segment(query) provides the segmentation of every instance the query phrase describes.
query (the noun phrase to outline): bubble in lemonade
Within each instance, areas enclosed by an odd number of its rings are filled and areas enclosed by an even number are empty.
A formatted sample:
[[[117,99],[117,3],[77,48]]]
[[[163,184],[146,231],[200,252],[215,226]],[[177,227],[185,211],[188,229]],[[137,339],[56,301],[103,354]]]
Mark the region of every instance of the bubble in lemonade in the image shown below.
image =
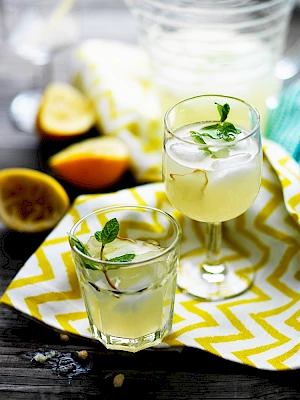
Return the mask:
[[[260,185],[261,165],[259,145],[252,137],[245,138],[250,134],[245,130],[239,128],[239,134],[228,142],[221,139],[216,133],[216,129],[205,130],[207,123],[200,122],[181,127],[175,131],[175,135],[167,141],[164,162],[165,185],[168,198],[176,209],[192,219],[204,222],[221,222],[232,219],[240,215],[248,209],[258,194]],[[194,138],[198,135],[200,142],[198,147]]]
[[[168,253],[158,257],[165,249],[158,242],[151,240],[134,240],[117,236],[112,242],[108,243],[102,249],[102,244],[94,235],[90,237],[85,247],[89,255],[95,259],[108,261],[123,262],[129,261],[140,262],[146,261],[142,266],[136,267],[132,265],[112,265],[106,268],[77,268],[82,293],[93,334],[109,348],[122,349],[129,351],[137,351],[159,342],[166,333],[171,329],[174,305],[176,282],[177,264],[178,260],[174,251]]]

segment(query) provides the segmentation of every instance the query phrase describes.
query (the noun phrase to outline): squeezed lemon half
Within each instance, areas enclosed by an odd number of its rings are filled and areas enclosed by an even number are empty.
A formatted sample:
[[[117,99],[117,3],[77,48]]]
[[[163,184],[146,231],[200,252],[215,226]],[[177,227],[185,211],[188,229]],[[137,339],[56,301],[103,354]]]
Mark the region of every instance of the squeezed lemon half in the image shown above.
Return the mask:
[[[34,233],[51,229],[56,225],[66,212],[70,203],[69,198],[67,193],[60,183],[54,178],[42,172],[36,170],[25,168],[10,168],[0,171],[0,218],[5,225],[10,229],[21,232],[29,232]]]

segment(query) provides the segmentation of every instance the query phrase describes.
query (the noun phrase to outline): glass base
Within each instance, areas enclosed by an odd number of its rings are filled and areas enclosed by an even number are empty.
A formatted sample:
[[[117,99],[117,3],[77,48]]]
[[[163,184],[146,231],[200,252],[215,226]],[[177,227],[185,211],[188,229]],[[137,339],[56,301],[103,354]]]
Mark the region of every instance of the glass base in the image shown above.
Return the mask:
[[[200,264],[194,264],[189,261],[180,266],[178,270],[177,285],[186,292],[197,297],[211,301],[216,301],[237,296],[249,289],[253,282],[254,278],[254,272],[247,271],[247,274],[242,274],[229,264],[209,265],[204,263]]]
[[[136,338],[127,338],[117,337],[110,335],[104,334],[98,330],[98,329],[95,325],[91,325],[92,334],[94,338],[100,341],[107,349],[116,350],[124,350],[130,352],[137,352],[144,349],[158,345],[162,342],[163,337],[165,337],[169,330],[158,330],[149,334]]]
[[[10,118],[14,125],[17,129],[23,132],[30,133],[36,133],[36,118],[39,106],[41,101],[42,95],[42,91],[38,90],[31,90],[19,93],[12,101],[10,105],[9,114]]]

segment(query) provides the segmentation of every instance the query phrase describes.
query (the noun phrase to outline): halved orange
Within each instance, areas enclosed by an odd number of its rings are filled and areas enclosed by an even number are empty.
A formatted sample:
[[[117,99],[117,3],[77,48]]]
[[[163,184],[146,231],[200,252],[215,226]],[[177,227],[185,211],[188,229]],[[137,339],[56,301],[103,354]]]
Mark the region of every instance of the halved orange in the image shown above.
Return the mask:
[[[9,228],[21,232],[39,232],[51,229],[56,225],[66,212],[70,203],[69,198],[67,193],[60,183],[54,178],[42,172],[33,169],[23,168],[8,168],[0,171],[0,218],[5,225]]]
[[[61,82],[55,82],[48,85],[44,91],[38,112],[36,122],[37,131],[44,139],[57,140],[66,139],[83,134],[89,131],[94,124],[96,119],[94,107],[91,101],[81,92],[70,84]]]
[[[53,156],[49,158],[49,165],[56,176],[79,188],[93,190],[107,187],[117,182],[122,176],[128,167],[129,163],[129,154],[127,146],[122,140],[112,136],[100,136],[95,138],[86,139],[71,145],[62,150]]]

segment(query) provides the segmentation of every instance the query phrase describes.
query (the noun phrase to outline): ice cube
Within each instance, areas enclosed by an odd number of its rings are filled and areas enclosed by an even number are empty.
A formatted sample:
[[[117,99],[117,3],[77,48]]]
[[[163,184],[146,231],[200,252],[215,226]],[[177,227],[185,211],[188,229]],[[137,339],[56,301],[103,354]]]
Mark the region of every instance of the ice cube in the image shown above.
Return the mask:
[[[93,236],[91,237],[90,237],[87,243],[87,248],[92,257],[97,258],[99,258],[101,249],[101,242],[97,241],[95,237]]]
[[[135,254],[135,257],[133,261],[139,261],[144,260],[157,255],[165,249],[156,244],[151,243],[144,241],[138,240],[134,240],[127,238],[118,237],[112,242],[107,244],[104,249],[103,255],[105,260],[108,260],[126,254]],[[93,235],[88,241],[87,247],[92,257],[99,258],[101,249],[101,242],[97,241]]]
[[[139,293],[138,294],[138,298],[135,296],[124,296],[120,299],[117,299],[120,301],[115,301],[115,305],[113,309],[113,312],[121,314],[124,316],[129,315],[127,316],[131,316],[135,313],[139,312],[141,309],[145,304],[145,302],[148,302],[152,300],[152,305],[153,303],[153,291],[149,290],[144,290],[143,292]]]
[[[212,163],[211,167],[216,170],[222,169],[229,168],[237,167],[249,162],[252,157],[253,156],[249,153],[241,153],[239,154],[233,155],[227,158],[221,158],[216,160]]]
[[[183,141],[194,144],[195,142],[190,134],[188,135],[184,135],[180,137]]]
[[[190,145],[183,143],[175,143],[170,145],[170,156],[174,159],[179,163],[189,167],[198,167],[200,162],[207,157],[209,153],[203,150],[200,150],[198,146],[194,144],[195,145]]]
[[[244,139],[235,143],[233,147],[234,150],[243,150],[247,149],[250,145],[251,141],[250,138],[245,138],[247,139]]]

